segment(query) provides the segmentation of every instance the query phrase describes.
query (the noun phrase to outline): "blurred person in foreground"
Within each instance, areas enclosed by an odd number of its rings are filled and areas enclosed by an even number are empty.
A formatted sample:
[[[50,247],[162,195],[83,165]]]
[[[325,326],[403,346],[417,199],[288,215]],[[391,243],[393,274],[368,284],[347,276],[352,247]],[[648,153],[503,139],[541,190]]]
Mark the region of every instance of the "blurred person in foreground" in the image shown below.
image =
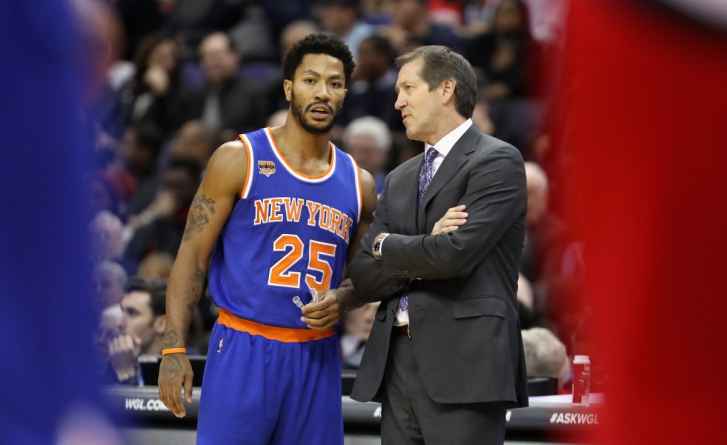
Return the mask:
[[[459,54],[443,46],[423,46],[400,57],[395,107],[401,112],[408,138],[425,142],[425,152],[399,166],[388,175],[374,220],[351,264],[350,273],[356,291],[349,304],[382,300],[351,397],[361,401],[377,400],[383,402],[382,432],[383,444],[503,444],[505,435],[505,409],[527,405],[526,371],[515,296],[519,262],[525,230],[526,190],[523,161],[516,148],[482,133],[472,123],[471,116],[477,100],[476,77],[471,65]]]
[[[0,87],[3,99],[0,103],[0,132],[7,147],[0,184],[6,192],[6,210],[0,224],[0,284],[4,307],[0,314],[0,354],[3,363],[0,367],[0,380],[5,384],[0,409],[0,443],[49,445],[63,443],[117,444],[116,434],[103,424],[93,337],[97,321],[96,307],[92,298],[89,223],[91,219],[89,195],[85,179],[90,173],[92,148],[82,124],[82,100],[95,89],[93,66],[98,60],[86,56],[92,49],[109,48],[67,2],[41,0],[34,2],[0,2],[0,49],[6,69],[0,70]],[[82,12],[90,16],[98,11],[87,6]],[[34,136],[42,128],[41,141]]]
[[[349,153],[360,166],[372,174],[375,181],[377,194],[383,192],[384,179],[386,174],[385,170],[392,141],[389,129],[380,119],[372,116],[365,116],[352,121],[346,128],[343,135],[344,145]]]
[[[561,115],[553,140],[560,153],[551,165],[562,168],[557,177],[564,180],[564,194],[556,200],[567,204],[567,223],[575,239],[584,242],[583,260],[587,270],[582,289],[572,295],[572,304],[561,311],[575,312],[587,304],[594,314],[588,326],[593,341],[570,350],[574,354],[591,354],[593,380],[606,376],[602,389],[607,395],[593,444],[678,444],[727,443],[724,411],[716,408],[727,389],[723,330],[727,301],[716,295],[723,295],[724,253],[727,248],[727,209],[724,205],[725,185],[724,112],[727,108],[727,90],[724,86],[727,64],[727,2],[694,0],[635,2],[620,0],[606,2],[569,1],[562,84],[556,95]],[[602,69],[617,65],[619,70]]]
[[[353,159],[330,142],[329,132],[344,100],[354,66],[351,53],[340,40],[325,34],[313,34],[300,41],[285,55],[283,88],[290,105],[284,125],[243,134],[235,141],[223,144],[212,156],[189,213],[186,229],[171,275],[167,295],[167,331],[164,336],[159,379],[160,398],[178,418],[186,414],[181,392],[191,402],[193,372],[186,351],[192,307],[200,300],[209,270],[209,292],[221,312],[211,335],[202,388],[197,434],[197,444],[278,444],[301,443],[341,445],[343,441],[340,356],[334,328],[340,316],[339,299],[352,288],[342,281],[350,243],[355,243],[369,221],[376,200],[372,176],[358,167]],[[265,416],[259,414],[264,404]]]

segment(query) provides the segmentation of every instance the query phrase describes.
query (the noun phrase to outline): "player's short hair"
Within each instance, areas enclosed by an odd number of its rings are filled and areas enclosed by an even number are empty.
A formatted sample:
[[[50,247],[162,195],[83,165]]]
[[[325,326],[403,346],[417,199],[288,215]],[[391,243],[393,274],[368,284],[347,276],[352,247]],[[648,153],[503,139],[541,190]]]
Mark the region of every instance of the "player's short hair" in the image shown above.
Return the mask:
[[[154,317],[160,316],[165,314],[165,303],[166,285],[163,281],[155,280],[145,280],[139,277],[133,277],[128,281],[126,288],[126,293],[135,292],[144,292],[150,294],[150,304]]]
[[[355,65],[352,54],[346,44],[339,39],[332,35],[324,33],[315,33],[307,36],[295,44],[286,54],[283,64],[284,79],[293,80],[295,71],[301,63],[306,54],[325,54],[331,56],[340,60],[344,67],[345,80],[347,88],[350,84],[351,76]]]
[[[438,86],[444,81],[450,79],[456,82],[454,94],[456,111],[463,117],[467,118],[471,117],[478,98],[477,77],[470,63],[461,55],[445,46],[437,45],[429,45],[420,47],[400,56],[396,60],[398,68],[419,59],[423,60],[420,76],[428,85],[430,91]]]

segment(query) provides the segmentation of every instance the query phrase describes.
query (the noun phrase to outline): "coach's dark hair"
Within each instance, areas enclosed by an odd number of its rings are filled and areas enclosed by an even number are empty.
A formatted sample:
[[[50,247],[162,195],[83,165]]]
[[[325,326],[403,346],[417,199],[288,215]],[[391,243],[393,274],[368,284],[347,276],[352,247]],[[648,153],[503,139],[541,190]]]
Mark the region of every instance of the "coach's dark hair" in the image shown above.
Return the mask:
[[[343,62],[346,86],[350,85],[351,76],[355,65],[352,54],[347,46],[339,39],[329,34],[319,33],[315,33],[307,36],[294,45],[287,53],[284,60],[283,67],[284,78],[288,80],[293,80],[295,71],[301,63],[306,54],[326,54],[338,59]]]
[[[135,292],[145,292],[150,294],[150,303],[152,311],[155,317],[160,316],[165,314],[165,303],[166,285],[163,281],[157,280],[145,280],[139,277],[134,277],[126,284],[126,293]]]
[[[439,86],[444,80],[453,79],[456,83],[454,95],[456,111],[465,118],[471,117],[478,98],[477,77],[470,63],[461,55],[444,46],[436,45],[429,45],[420,47],[400,56],[396,60],[398,68],[419,58],[424,62],[419,75],[428,85],[430,91]]]

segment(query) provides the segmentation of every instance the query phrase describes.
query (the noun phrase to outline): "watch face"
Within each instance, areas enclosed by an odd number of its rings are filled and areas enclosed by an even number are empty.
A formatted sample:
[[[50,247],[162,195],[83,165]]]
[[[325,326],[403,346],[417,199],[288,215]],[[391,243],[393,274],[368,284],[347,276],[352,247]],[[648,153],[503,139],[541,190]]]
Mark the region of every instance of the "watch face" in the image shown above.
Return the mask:
[[[727,29],[727,0],[651,0],[665,5],[678,12],[686,15],[701,22],[721,27]]]

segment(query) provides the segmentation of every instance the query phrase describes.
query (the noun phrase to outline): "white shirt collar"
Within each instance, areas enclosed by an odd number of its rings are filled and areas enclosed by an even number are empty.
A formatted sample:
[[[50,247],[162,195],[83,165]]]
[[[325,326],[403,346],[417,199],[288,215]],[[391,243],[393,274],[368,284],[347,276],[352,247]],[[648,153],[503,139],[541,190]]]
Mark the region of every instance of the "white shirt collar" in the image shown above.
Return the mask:
[[[432,147],[437,150],[440,156],[446,157],[453,147],[464,134],[472,125],[473,123],[471,119],[467,119],[448,133],[432,146],[428,144],[426,146],[426,150],[428,150]]]

